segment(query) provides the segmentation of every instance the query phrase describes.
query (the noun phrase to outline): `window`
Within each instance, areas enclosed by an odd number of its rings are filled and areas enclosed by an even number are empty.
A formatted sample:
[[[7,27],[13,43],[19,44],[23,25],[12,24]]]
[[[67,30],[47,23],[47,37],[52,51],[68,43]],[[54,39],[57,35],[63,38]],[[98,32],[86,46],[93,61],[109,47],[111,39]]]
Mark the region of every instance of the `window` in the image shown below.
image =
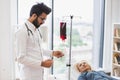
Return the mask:
[[[88,60],[91,64],[92,62],[93,40],[93,0],[59,0],[54,0],[54,36],[53,49],[56,50],[61,50],[63,51],[65,55],[64,57],[59,59],[55,58],[54,63],[53,70],[54,76],[55,74],[57,79],[58,77],[58,80],[68,80],[69,76],[69,70],[70,72],[71,76],[71,80],[77,80],[77,74],[75,73],[74,64],[79,61],[85,59],[83,60]],[[63,42],[60,38],[60,23],[62,22],[66,22],[66,28],[67,40],[66,38]],[[70,53],[70,32],[71,20],[70,16],[73,15],[72,24],[72,32],[71,49],[71,58],[69,57]],[[69,59],[71,62],[71,67],[65,65],[69,63]],[[69,68],[71,68],[70,71]],[[62,7],[63,6],[65,7]]]

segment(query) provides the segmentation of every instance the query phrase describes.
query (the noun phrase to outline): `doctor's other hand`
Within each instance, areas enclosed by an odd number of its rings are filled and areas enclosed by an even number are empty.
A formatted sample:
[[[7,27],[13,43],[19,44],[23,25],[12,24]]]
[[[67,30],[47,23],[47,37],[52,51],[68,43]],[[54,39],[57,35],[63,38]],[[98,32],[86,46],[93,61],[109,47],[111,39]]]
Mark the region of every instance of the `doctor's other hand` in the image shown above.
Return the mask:
[[[63,57],[61,56],[65,56],[64,55],[62,51],[53,51],[52,55],[58,58]]]
[[[53,64],[53,60],[49,59],[48,59],[46,60],[45,60],[41,62],[41,66],[48,68],[52,66]]]

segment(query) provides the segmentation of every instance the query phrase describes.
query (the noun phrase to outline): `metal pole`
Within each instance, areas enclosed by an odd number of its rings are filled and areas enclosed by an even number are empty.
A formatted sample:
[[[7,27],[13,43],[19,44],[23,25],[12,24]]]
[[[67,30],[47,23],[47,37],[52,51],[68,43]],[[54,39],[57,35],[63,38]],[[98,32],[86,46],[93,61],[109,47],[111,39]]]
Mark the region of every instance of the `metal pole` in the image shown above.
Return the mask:
[[[69,67],[68,72],[68,80],[72,79],[70,78],[71,76],[71,51],[72,39],[72,22],[73,16],[70,16],[71,23],[70,26],[70,43],[69,48],[70,46],[69,51],[69,63],[66,65]]]

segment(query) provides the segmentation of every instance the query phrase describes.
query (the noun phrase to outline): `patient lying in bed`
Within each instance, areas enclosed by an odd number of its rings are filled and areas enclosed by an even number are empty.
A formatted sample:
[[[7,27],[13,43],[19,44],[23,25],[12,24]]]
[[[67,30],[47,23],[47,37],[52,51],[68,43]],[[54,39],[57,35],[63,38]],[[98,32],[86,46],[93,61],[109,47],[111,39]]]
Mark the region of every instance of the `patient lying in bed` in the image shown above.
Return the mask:
[[[92,70],[90,65],[89,65],[87,61],[83,60],[81,61],[75,65],[78,72],[79,71],[81,73],[79,77],[78,76],[78,80],[118,80],[109,76],[103,71],[96,71]]]

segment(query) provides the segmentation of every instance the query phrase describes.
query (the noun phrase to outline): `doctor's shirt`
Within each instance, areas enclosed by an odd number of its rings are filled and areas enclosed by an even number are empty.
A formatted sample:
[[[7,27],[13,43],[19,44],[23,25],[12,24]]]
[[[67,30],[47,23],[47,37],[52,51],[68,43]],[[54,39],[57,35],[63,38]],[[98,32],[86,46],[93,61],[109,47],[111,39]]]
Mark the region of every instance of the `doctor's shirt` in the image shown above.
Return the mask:
[[[41,46],[42,41],[42,37],[40,33],[39,35],[39,32],[31,22],[27,21],[26,20],[25,24],[24,24],[19,28],[15,34],[16,43],[17,47],[16,46],[17,52],[16,51],[17,56],[17,60],[19,64],[20,68],[19,67],[20,72],[21,80],[43,80],[44,72],[44,70],[42,66],[41,65],[41,61],[43,60],[43,56],[46,55],[46,56],[50,56],[52,52],[52,50],[46,50],[42,49],[42,44]]]

